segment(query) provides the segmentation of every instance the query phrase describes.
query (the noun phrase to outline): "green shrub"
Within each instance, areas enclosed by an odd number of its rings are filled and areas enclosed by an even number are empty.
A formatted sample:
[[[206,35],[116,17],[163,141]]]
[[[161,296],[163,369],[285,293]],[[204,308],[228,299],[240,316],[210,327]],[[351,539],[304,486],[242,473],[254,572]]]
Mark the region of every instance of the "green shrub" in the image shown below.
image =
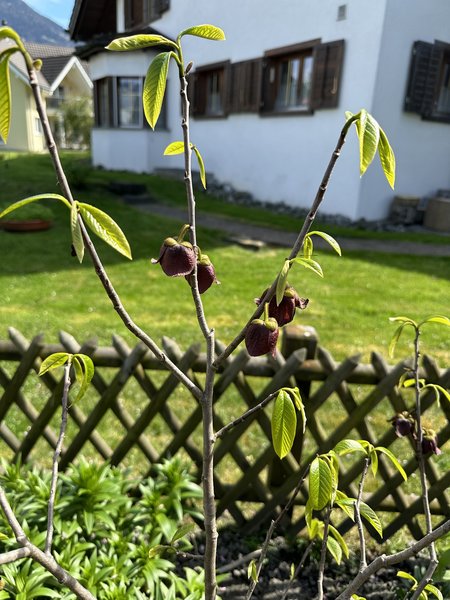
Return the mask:
[[[201,490],[177,458],[155,466],[154,476],[138,484],[123,470],[105,465],[97,465],[83,461],[59,476],[55,508],[55,534],[53,547],[56,560],[94,594],[100,600],[118,600],[127,598],[162,600],[166,598],[200,600],[204,591],[202,571],[186,569],[184,578],[175,572],[175,549],[189,550],[191,546],[185,536],[172,544],[172,538],[179,528],[193,517],[201,520],[201,514],[195,506],[195,500],[201,498]],[[6,465],[0,478],[19,521],[32,542],[42,547],[45,542],[50,475],[37,467]],[[72,600],[76,597],[64,588],[39,565],[33,564],[30,558],[2,566],[0,571],[4,584],[4,590],[0,592],[0,599],[61,598]],[[16,542],[3,516],[0,516],[0,529],[5,535],[0,541],[0,552],[16,547]]]

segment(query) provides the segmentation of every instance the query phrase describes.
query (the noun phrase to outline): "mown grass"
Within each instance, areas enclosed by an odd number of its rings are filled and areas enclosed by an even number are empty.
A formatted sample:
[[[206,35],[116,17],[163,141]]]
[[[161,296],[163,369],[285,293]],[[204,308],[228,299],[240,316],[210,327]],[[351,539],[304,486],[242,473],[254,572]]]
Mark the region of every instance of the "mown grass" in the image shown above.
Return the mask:
[[[322,344],[329,349],[337,360],[359,353],[366,362],[375,349],[387,357],[387,348],[395,326],[388,322],[389,316],[406,315],[420,319],[430,314],[447,313],[450,293],[450,262],[448,258],[345,251],[345,237],[360,235],[382,239],[409,239],[404,234],[382,235],[322,226],[338,239],[343,249],[343,258],[321,249],[315,257],[322,265],[325,273],[324,280],[300,267],[293,269],[290,281],[302,296],[310,297],[309,308],[297,316],[297,322],[315,326]],[[114,312],[87,258],[81,267],[71,253],[68,213],[62,204],[50,201],[54,214],[54,227],[46,232],[30,235],[12,234],[0,231],[0,339],[7,338],[7,328],[12,325],[30,338],[42,331],[47,342],[55,342],[59,330],[68,331],[80,341],[96,336],[100,344],[109,345],[113,334],[119,333],[132,345],[136,342]],[[174,338],[183,349],[201,340],[189,288],[184,280],[167,278],[149,259],[157,256],[162,239],[179,231],[180,223],[146,214],[124,204],[106,189],[107,183],[115,179],[145,182],[151,194],[162,202],[180,205],[184,198],[183,184],[156,177],[88,169],[82,174],[88,189],[77,191],[77,198],[105,210],[121,225],[131,243],[134,259],[131,263],[100,242],[98,248],[113,283],[134,320],[158,341],[165,335]],[[203,297],[208,320],[221,341],[229,342],[254,310],[253,300],[275,277],[285,257],[286,250],[270,248],[255,252],[233,245],[219,232],[199,229],[199,243],[214,261],[221,285],[212,287]],[[47,156],[12,156],[0,161],[0,203],[11,202],[38,193],[59,191]],[[270,223],[290,230],[299,226],[292,219],[260,210],[233,206],[199,193],[198,208],[265,225]],[[433,355],[442,367],[448,366],[450,357],[449,333],[442,327],[430,324],[422,337],[422,351]],[[134,383],[129,383],[119,399],[135,419],[143,406]],[[184,389],[179,388],[169,404],[181,421],[192,408],[192,400]],[[242,442],[245,455],[251,463],[261,447],[261,435],[256,427],[251,427]],[[240,410],[238,397],[236,392],[218,406],[224,420],[236,416]],[[105,419],[99,431],[112,446],[125,433]],[[345,417],[337,399],[330,398],[324,424],[332,424]],[[45,400],[45,391],[30,380],[25,391],[39,410]],[[152,424],[152,440],[162,448],[169,434],[160,418]],[[28,423],[18,411],[10,411],[7,424],[18,433],[26,431]],[[371,424],[378,432],[387,427],[384,409],[371,416]],[[399,343],[397,354],[398,359],[412,354],[411,340],[405,335]],[[85,167],[86,156],[64,155],[65,164]],[[48,447],[43,440],[32,455],[41,461],[48,457]],[[225,461],[218,468],[222,476],[233,479],[233,463]],[[447,238],[422,234],[413,237],[418,241],[448,242]],[[87,413],[96,400],[96,395],[91,393],[80,408]],[[450,465],[445,454],[438,458],[439,468],[445,470]],[[140,457],[136,450],[127,463],[139,466]],[[398,442],[399,453],[408,456],[411,448]],[[72,422],[69,426],[69,438],[76,432]],[[162,381],[162,375],[152,375],[156,384]],[[201,444],[197,433],[193,439]],[[57,428],[57,416],[52,424]]]

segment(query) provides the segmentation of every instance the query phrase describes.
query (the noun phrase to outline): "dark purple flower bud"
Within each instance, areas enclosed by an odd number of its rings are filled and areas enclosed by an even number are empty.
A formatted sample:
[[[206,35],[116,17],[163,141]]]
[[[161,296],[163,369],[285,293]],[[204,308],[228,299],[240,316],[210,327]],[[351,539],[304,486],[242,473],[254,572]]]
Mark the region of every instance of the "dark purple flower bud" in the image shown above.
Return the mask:
[[[193,271],[196,259],[196,256],[192,246],[189,242],[178,242],[173,238],[170,237],[165,239],[160,249],[159,259],[152,259],[152,264],[160,263],[162,269],[166,275],[173,277],[180,276],[185,276],[189,274]]]
[[[402,437],[414,432],[414,427],[415,423],[414,418],[406,411],[404,411],[395,415],[390,421],[394,427],[396,432],[397,436]]]
[[[438,447],[438,442],[436,433],[430,429],[423,429],[422,446],[422,454],[434,453],[436,455],[442,454],[442,451]]]
[[[275,319],[280,327],[285,325],[294,319],[296,308],[304,309],[308,306],[309,299],[300,298],[293,287],[287,286],[284,292],[283,298],[279,305],[277,306],[275,295],[269,303],[269,316]],[[261,298],[255,299],[256,304],[259,305],[267,290],[267,289],[262,293]]]
[[[202,294],[210,288],[213,283],[219,284],[221,283],[217,280],[214,267],[207,255],[202,254],[200,259],[197,264],[197,277],[199,293]],[[192,285],[193,274],[186,276],[186,280]]]
[[[270,352],[275,357],[277,339],[279,334],[278,324],[275,319],[270,318],[265,321],[261,319],[256,319],[251,322],[245,334],[245,342],[248,353],[252,356],[260,356]]]

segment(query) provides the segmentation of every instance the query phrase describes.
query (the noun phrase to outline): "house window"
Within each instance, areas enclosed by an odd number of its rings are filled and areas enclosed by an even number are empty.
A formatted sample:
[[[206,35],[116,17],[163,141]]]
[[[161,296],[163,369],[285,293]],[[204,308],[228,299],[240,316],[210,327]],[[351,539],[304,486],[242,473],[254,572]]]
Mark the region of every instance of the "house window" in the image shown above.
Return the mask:
[[[411,61],[404,107],[405,111],[417,113],[425,120],[441,121],[450,123],[450,44],[437,41],[433,44],[426,42],[416,41],[413,46]]]
[[[342,66],[344,42],[340,41],[322,44],[318,39],[297,45],[268,51],[265,54],[263,69],[262,112],[275,114],[308,113],[320,108],[332,108],[337,107],[340,76]]]
[[[310,106],[310,101],[312,74],[312,53],[308,53],[284,58],[277,63],[271,66],[270,78],[274,79],[277,78],[276,89],[276,96],[274,106],[275,111],[308,110]]]
[[[118,127],[142,127],[142,121],[141,101],[142,91],[141,86],[142,82],[141,78],[133,77],[121,77],[117,79]]]
[[[228,111],[226,92],[227,94],[229,62],[198,68],[190,79],[191,90],[192,108],[193,115],[212,118],[225,117]]]
[[[35,117],[34,120],[34,131],[36,135],[42,135],[43,133],[42,125],[41,121],[39,117]]]
[[[142,93],[144,78],[140,77],[107,77],[102,79],[94,81],[94,104],[95,126],[101,128],[141,129],[148,126],[143,112],[142,101]],[[160,130],[166,128],[166,100],[164,100],[156,128]]]
[[[126,30],[132,30],[146,25],[160,18],[162,14],[170,8],[170,0],[125,0],[125,26]]]

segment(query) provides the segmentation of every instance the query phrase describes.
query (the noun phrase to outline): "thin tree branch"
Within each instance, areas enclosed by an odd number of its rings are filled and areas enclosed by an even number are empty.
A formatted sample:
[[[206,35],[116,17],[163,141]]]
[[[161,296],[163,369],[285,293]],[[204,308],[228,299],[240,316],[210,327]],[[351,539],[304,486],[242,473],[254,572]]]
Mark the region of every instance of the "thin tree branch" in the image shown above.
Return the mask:
[[[48,507],[47,532],[45,546],[45,553],[51,556],[51,551],[54,529],[54,508],[56,493],[58,474],[58,468],[59,460],[62,449],[67,424],[68,408],[68,398],[70,386],[70,375],[71,361],[69,360],[64,367],[63,391],[62,398],[62,409],[59,435],[53,457],[51,482]]]
[[[335,600],[349,600],[352,594],[356,593],[361,586],[373,575],[381,569],[385,568],[409,559],[417,554],[422,550],[438,539],[450,532],[450,518],[440,526],[407,548],[394,554],[387,556],[384,554],[379,556],[370,563],[364,571],[358,574],[342,593]]]
[[[420,479],[427,535],[432,531],[431,509],[430,511],[426,471],[422,447],[423,433],[421,419],[421,402],[420,393],[419,370],[420,349],[419,345],[420,329],[415,327],[414,348],[414,364],[413,368],[414,376],[415,404],[416,435],[416,448]],[[417,589],[415,590],[411,600],[418,600],[422,591],[430,581],[435,570],[438,564],[438,561],[434,541],[429,546],[430,561],[426,573],[419,583]]]
[[[246,420],[252,415],[257,412],[263,408],[268,404],[278,395],[278,391],[271,394],[258,404],[253,407],[231,422],[226,425],[216,432],[215,436],[215,440],[216,440],[224,436],[227,432],[233,428]]]
[[[20,559],[25,558],[30,556],[30,551],[27,547],[22,547],[17,549],[7,552],[0,554],[0,565],[8,564],[16,561]]]
[[[363,527],[360,510],[360,506],[361,502],[365,479],[366,478],[370,462],[370,457],[365,457],[364,465],[359,485],[358,494],[354,507],[354,513],[358,531],[360,544],[360,551],[361,555],[360,560],[359,572],[362,572],[367,566],[366,550],[366,546]]]
[[[86,247],[90,255],[97,275],[103,287],[115,310],[127,328],[151,350],[157,358],[171,370],[180,382],[200,401],[202,392],[169,358],[158,346],[151,337],[144,332],[132,319],[121,302],[120,298],[106,272],[82,219],[80,215],[78,217],[83,238]],[[48,150],[62,191],[67,200],[72,204],[74,200],[60,159],[42,99],[35,70],[30,57],[25,55],[30,83],[38,112],[41,121]]]
[[[256,580],[251,581],[246,595],[245,600],[250,600],[256,587],[263,563],[266,556],[271,539],[276,528],[280,522],[291,508],[309,471],[310,465],[307,465],[303,471],[295,488],[288,502],[281,511],[276,519],[272,520],[264,541],[256,568],[257,575]]]
[[[94,596],[72,576],[56,562],[54,558],[45,553],[29,541],[20,524],[14,514],[2,487],[0,485],[0,505],[7,521],[11,527],[18,544],[23,547],[24,556],[27,555],[40,564],[62,584],[71,590],[76,596],[82,600],[95,600]],[[11,553],[6,553],[7,558],[11,556]]]
[[[297,238],[291,250],[288,260],[295,258],[301,250],[304,240],[314,221],[318,210],[324,198],[330,179],[334,167],[341,153],[342,148],[345,142],[347,133],[353,121],[348,120],[341,131],[337,144],[333,152],[319,187],[314,200]],[[241,331],[216,359],[213,365],[216,369],[239,345],[244,339],[246,331],[252,320],[260,317],[264,309],[264,304],[270,301],[274,295],[276,289],[277,277],[262,298],[260,304]]]
[[[324,523],[324,527],[322,543],[317,582],[318,588],[318,600],[323,600],[324,596],[323,589],[323,582],[326,560],[327,544],[329,531],[331,512],[331,505],[329,505],[325,516]]]
[[[289,581],[281,598],[281,600],[285,600],[286,597],[293,583],[297,578],[303,565],[311,551],[314,544],[314,540],[311,540],[306,548],[298,565],[296,568],[292,577]]]

